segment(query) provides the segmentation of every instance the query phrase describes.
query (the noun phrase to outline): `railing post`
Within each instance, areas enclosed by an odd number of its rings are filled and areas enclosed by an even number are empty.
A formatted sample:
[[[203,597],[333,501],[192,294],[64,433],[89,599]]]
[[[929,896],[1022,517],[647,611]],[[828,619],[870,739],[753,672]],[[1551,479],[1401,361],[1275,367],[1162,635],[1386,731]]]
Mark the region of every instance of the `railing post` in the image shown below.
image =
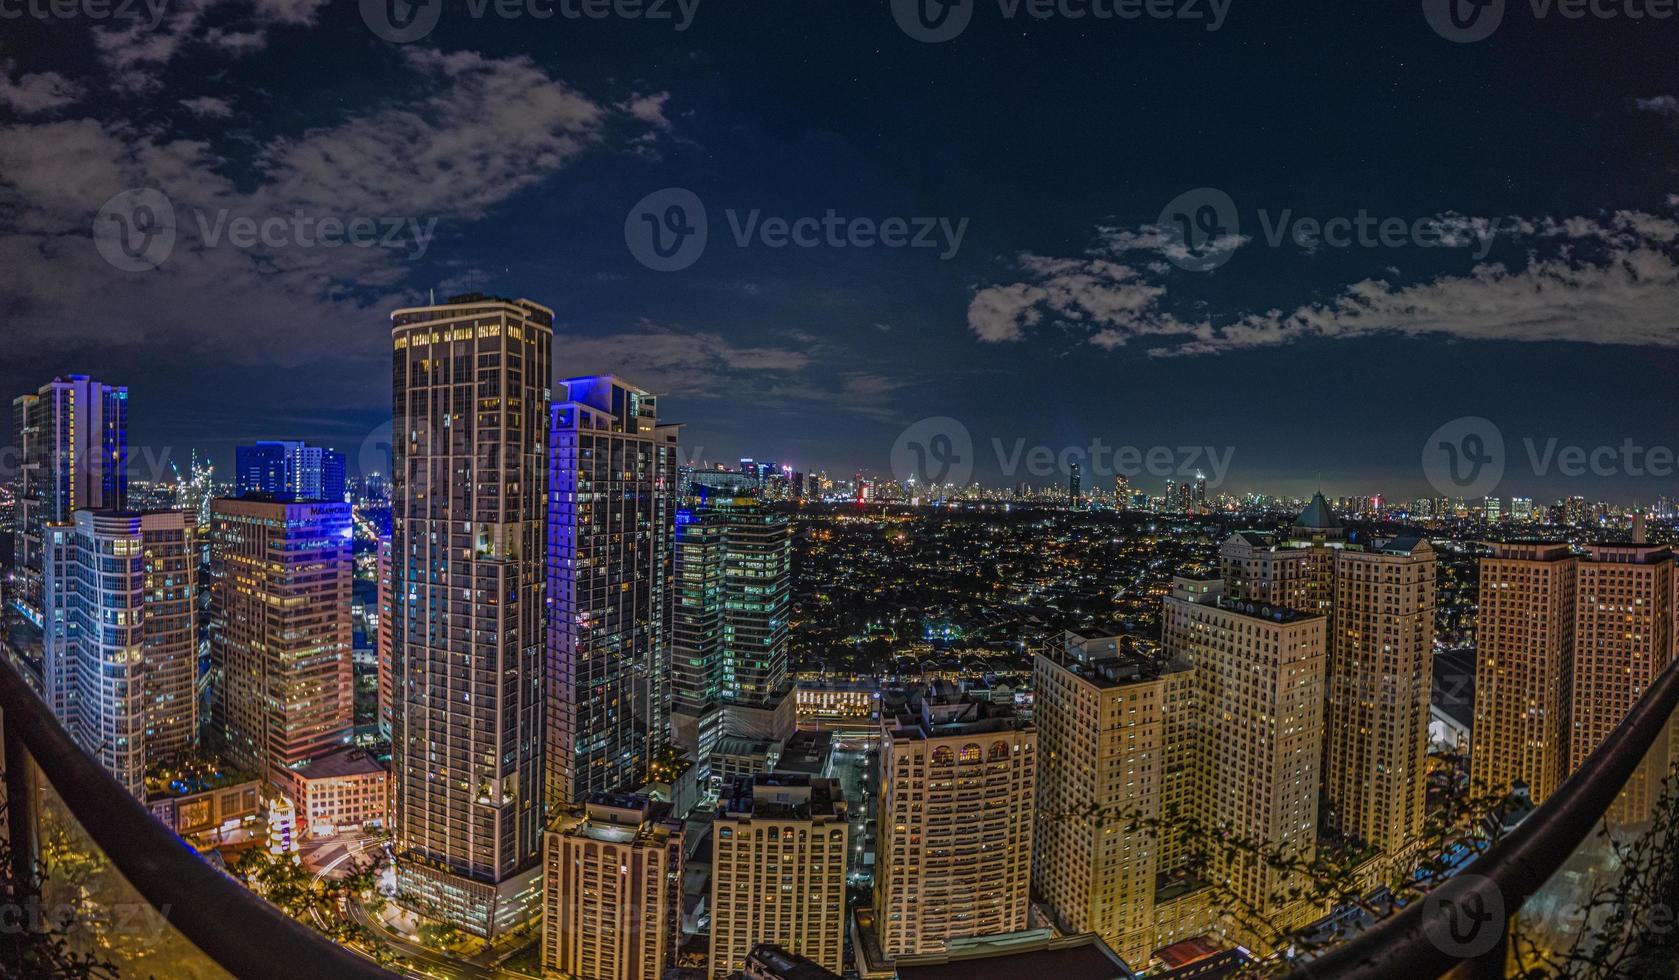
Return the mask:
[[[39,847],[39,787],[35,764],[24,743],[10,712],[0,712],[0,727],[3,731],[4,779],[6,798],[6,827],[13,878],[18,887],[32,890],[39,886],[38,873]]]

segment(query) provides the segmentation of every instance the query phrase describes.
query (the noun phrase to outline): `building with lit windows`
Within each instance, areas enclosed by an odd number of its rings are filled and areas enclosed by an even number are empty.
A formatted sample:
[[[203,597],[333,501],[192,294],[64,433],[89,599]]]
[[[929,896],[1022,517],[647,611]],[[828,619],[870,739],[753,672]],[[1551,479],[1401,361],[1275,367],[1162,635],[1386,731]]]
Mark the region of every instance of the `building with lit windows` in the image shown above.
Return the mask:
[[[553,312],[533,302],[467,295],[439,305],[397,310],[392,314],[393,376],[391,623],[393,833],[400,903],[426,915],[489,938],[533,919],[539,910],[542,829],[544,544]]]
[[[197,653],[195,590],[197,564],[192,543],[196,528],[189,515],[179,512],[77,511],[70,529],[52,529],[43,584],[46,607],[63,614],[63,629],[47,630],[44,639],[44,673],[48,690],[55,693],[67,727],[88,752],[134,795],[144,800],[146,772],[150,767],[182,756],[196,744],[198,715],[195,688]]]
[[[714,822],[709,976],[716,980],[742,970],[755,945],[774,943],[837,974],[843,970],[846,918],[846,878],[849,825],[839,780],[788,774],[769,774],[740,778],[726,788],[718,804]]]
[[[388,815],[388,775],[385,767],[363,748],[343,746],[335,750],[292,765],[270,770],[270,779],[293,802],[298,821],[310,834],[325,835],[355,831],[371,826],[384,826]]]
[[[1424,832],[1427,730],[1432,686],[1436,555],[1426,540],[1411,536],[1372,540],[1351,536],[1319,493],[1284,536],[1239,531],[1221,547],[1223,575],[1230,596],[1328,617],[1327,710],[1321,761],[1328,829],[1378,848],[1396,866],[1409,861]]]
[[[764,512],[757,499],[712,491],[697,475],[693,495],[677,516],[671,724],[675,745],[688,751],[705,770],[716,739],[729,736],[776,740],[787,737],[796,725],[796,708],[787,674],[787,649],[791,587],[792,529],[787,515]]]
[[[544,910],[541,954],[543,969],[581,980],[660,980],[665,970],[674,966],[681,941],[683,846],[683,822],[672,818],[670,804],[635,795],[600,795],[563,817],[544,836]]]
[[[327,448],[312,446],[300,441],[259,441],[253,445],[238,446],[235,450],[236,467],[235,477],[237,494],[241,497],[254,496],[296,500],[321,500],[341,502],[345,500],[346,476],[345,458],[343,453]]]
[[[213,500],[210,525],[211,663],[215,680],[211,724],[223,753],[238,766],[265,775],[328,753],[346,744],[354,731],[351,599],[353,572],[351,506],[342,502],[295,503],[247,498]]]
[[[678,426],[659,423],[655,396],[617,378],[603,376],[563,381],[565,400],[553,407],[550,434],[551,470],[547,531],[547,793],[550,806],[642,785],[654,757],[668,744],[669,732]]]
[[[118,511],[127,507],[127,426],[128,388],[103,384],[82,374],[55,379],[34,393],[18,397],[13,401],[14,429],[19,451],[15,496],[14,552],[15,582],[9,594],[16,608],[42,629],[43,578],[48,525],[71,525],[75,511]]]
[[[943,951],[948,940],[1020,931],[1026,928],[1031,884],[1038,733],[1010,708],[970,699],[940,686],[881,721],[881,773],[874,913],[881,951],[886,957]]]
[[[1519,780],[1525,782],[1536,806],[1554,792],[1568,773],[1571,689],[1578,559],[1566,543],[1498,543],[1480,563],[1471,766],[1471,783],[1475,793],[1504,794]]]
[[[1194,818],[1204,830],[1264,843],[1298,860],[1310,861],[1316,853],[1325,709],[1327,625],[1323,616],[1253,600],[1229,597],[1218,579],[1178,577],[1164,603],[1162,633],[1163,652],[1173,661],[1188,661],[1197,676],[1192,724],[1166,733],[1168,745],[1189,738],[1193,749],[1173,761],[1189,773],[1182,785],[1165,784],[1164,792],[1179,817]],[[1305,903],[1279,903],[1275,897],[1295,884],[1252,853],[1226,854],[1215,849],[1212,873],[1234,896],[1233,908],[1263,910],[1264,922],[1303,926],[1326,911]],[[1252,920],[1239,914],[1219,925],[1227,939],[1248,946],[1259,945],[1265,937]],[[1187,854],[1181,833],[1162,839],[1162,867],[1178,868]]]
[[[1063,934],[1095,933],[1130,962],[1147,963],[1151,951],[1173,941],[1157,931],[1156,902],[1158,876],[1164,871],[1160,842],[1137,822],[1162,819],[1173,800],[1183,802],[1198,733],[1189,723],[1196,703],[1196,675],[1189,661],[1179,658],[1162,665],[1122,651],[1119,637],[1086,638],[1067,633],[1045,644],[1035,657],[1033,721],[1038,731],[1037,815],[1033,859],[1033,889]]]

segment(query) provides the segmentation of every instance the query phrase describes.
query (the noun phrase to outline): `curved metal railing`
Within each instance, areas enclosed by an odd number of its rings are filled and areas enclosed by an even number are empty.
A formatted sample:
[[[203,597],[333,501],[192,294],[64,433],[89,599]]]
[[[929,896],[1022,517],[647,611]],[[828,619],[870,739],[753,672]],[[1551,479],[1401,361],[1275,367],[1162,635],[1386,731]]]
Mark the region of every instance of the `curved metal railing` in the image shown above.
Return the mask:
[[[1425,900],[1412,903],[1401,912],[1294,970],[1289,976],[1303,980],[1332,977],[1359,980],[1418,980],[1447,975],[1478,978],[1505,977],[1510,933],[1521,907],[1552,879],[1603,822],[1622,791],[1658,743],[1679,707],[1679,662],[1669,665],[1630,713],[1586,761],[1523,822]]]
[[[162,923],[201,953],[204,968],[193,975],[209,975],[216,967],[242,980],[295,980],[299,977],[328,977],[355,980],[390,980],[397,976],[291,919],[198,856],[160,822],[79,747],[11,665],[0,665],[0,711],[3,715],[6,824],[15,881],[38,882],[43,789],[48,790],[78,826]]]

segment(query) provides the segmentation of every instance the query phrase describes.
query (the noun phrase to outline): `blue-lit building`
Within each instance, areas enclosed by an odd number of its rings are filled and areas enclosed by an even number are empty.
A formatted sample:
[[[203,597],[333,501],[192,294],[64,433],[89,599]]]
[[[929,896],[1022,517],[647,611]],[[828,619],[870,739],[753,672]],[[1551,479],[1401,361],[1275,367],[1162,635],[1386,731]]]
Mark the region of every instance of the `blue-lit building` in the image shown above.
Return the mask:
[[[649,764],[666,745],[669,731],[674,527],[678,473],[677,426],[659,423],[654,396],[619,379],[605,375],[561,382],[565,400],[552,406],[548,523],[547,742],[547,794],[550,807],[640,785],[647,778]]]
[[[49,526],[70,524],[76,510],[118,510],[127,506],[127,423],[128,389],[99,382],[84,375],[71,375],[68,379],[56,378],[36,392],[13,400],[15,434],[21,451],[17,490],[14,559],[17,569],[14,605],[38,626],[42,626],[43,572]]]
[[[281,500],[320,500],[341,501],[345,499],[346,472],[345,457],[341,452],[326,448],[311,446],[301,441],[260,441],[255,444],[236,447],[236,486],[239,497],[261,496]]]

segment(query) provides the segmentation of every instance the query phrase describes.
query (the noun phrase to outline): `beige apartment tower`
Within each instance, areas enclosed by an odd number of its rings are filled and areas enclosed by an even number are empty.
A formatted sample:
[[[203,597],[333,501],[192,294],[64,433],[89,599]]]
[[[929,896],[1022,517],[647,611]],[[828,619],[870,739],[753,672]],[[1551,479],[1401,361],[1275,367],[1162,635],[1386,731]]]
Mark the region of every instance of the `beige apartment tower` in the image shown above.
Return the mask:
[[[886,714],[881,720],[881,779],[874,910],[881,950],[886,957],[944,952],[949,940],[1021,931],[1027,927],[1033,845],[1038,736],[1036,730],[1008,708],[958,695],[941,681],[934,690],[896,715]]]
[[[1192,664],[1196,681],[1192,753],[1185,763],[1190,774],[1184,791],[1174,801],[1179,817],[1194,818],[1207,830],[1274,847],[1299,860],[1315,856],[1324,736],[1327,625],[1323,616],[1251,600],[1226,597],[1218,580],[1178,577],[1164,607],[1162,638],[1166,656]],[[1268,932],[1310,923],[1325,910],[1303,905],[1278,906],[1272,897],[1290,883],[1254,855],[1224,856],[1215,852],[1215,867],[1207,869],[1234,894],[1236,906],[1260,910],[1258,917],[1234,915],[1221,926],[1229,940],[1263,946]],[[1163,867],[1176,867],[1183,857],[1181,841],[1163,840]]]
[[[1428,733],[1435,626],[1436,559],[1431,545],[1418,537],[1379,540],[1363,548],[1349,546],[1335,555],[1334,594],[1327,679],[1328,693],[1323,770],[1328,827],[1380,849],[1392,871],[1406,871],[1425,835]]]
[[[1517,781],[1525,782],[1536,806],[1552,794],[1568,773],[1576,595],[1579,561],[1567,544],[1558,543],[1493,544],[1491,553],[1480,561],[1480,571],[1471,766],[1471,790],[1475,795],[1507,793]]]
[[[847,812],[839,781],[794,774],[760,774],[740,777],[724,789],[714,820],[711,938],[708,975],[715,980],[743,970],[753,948],[761,943],[774,943],[837,974],[843,971],[843,947],[846,924]]]
[[[264,776],[326,754],[349,742],[353,732],[353,690],[351,596],[353,574],[351,505],[341,502],[291,502],[246,498],[212,500],[210,521],[211,581],[211,663],[217,681],[211,725],[230,760]]]
[[[439,305],[397,310],[391,316],[393,359],[391,710],[394,833],[399,899],[414,910],[490,938],[533,918],[541,906],[544,547],[553,312],[530,301],[467,295]]]
[[[1238,531],[1221,548],[1223,573],[1230,595],[1327,617],[1326,713],[1321,764],[1327,829],[1380,849],[1388,866],[1398,869],[1414,856],[1424,830],[1427,782],[1427,729],[1432,686],[1436,557],[1428,541],[1410,536],[1364,540],[1348,533],[1319,493],[1284,536]]]
[[[672,818],[670,804],[635,795],[600,795],[562,817],[544,836],[544,906],[542,944],[542,968],[579,980],[659,980],[667,968],[674,967],[681,940],[683,850],[683,823]]]
[[[1161,943],[1156,914],[1157,875],[1166,870],[1156,835],[1136,823],[1165,817],[1174,793],[1180,800],[1191,777],[1196,731],[1187,724],[1195,703],[1196,674],[1187,660],[1178,658],[1161,666],[1124,648],[1126,637],[1086,638],[1067,633],[1047,643],[1034,660],[1034,718],[1039,740],[1033,888],[1063,934],[1096,933],[1128,963],[1145,964]]]

